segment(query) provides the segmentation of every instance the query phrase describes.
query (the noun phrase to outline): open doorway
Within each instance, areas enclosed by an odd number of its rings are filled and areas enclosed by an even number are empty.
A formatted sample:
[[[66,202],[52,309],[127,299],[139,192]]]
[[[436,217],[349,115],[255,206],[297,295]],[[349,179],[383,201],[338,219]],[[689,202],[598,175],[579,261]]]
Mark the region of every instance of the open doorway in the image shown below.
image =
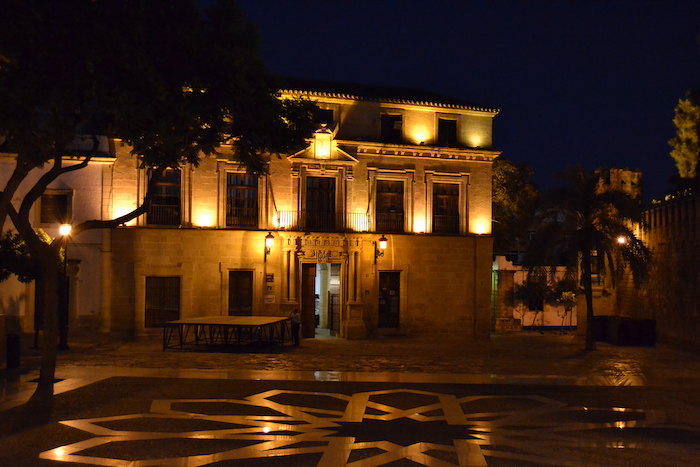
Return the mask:
[[[302,331],[304,337],[328,337],[337,336],[340,329],[341,311],[341,293],[340,264],[330,263],[304,263],[302,267]]]

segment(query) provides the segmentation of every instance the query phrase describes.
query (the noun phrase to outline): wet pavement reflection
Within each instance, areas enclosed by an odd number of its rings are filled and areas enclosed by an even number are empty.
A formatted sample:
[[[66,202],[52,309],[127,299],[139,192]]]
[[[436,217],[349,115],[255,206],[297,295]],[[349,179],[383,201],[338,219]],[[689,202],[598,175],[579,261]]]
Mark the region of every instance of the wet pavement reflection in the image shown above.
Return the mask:
[[[59,422],[85,434],[87,439],[41,452],[40,459],[98,465],[176,465],[197,466],[228,462],[237,465],[255,465],[254,460],[289,461],[294,465],[347,466],[367,467],[408,460],[420,465],[435,466],[463,465],[468,466],[503,465],[590,465],[592,459],[604,459],[606,465],[631,465],[652,457],[664,465],[681,465],[700,453],[700,432],[684,427],[667,426],[663,411],[628,407],[592,407],[571,405],[552,398],[533,395],[460,395],[407,388],[344,393],[274,389],[248,395],[240,399],[154,399],[147,413],[68,420]],[[680,447],[678,439],[686,439]]]

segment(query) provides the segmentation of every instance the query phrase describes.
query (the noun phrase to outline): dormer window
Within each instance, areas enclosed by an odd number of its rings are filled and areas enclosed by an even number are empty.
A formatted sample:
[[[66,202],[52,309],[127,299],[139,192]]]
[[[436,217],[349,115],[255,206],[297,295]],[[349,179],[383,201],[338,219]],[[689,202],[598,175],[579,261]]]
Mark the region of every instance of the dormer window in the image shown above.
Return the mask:
[[[455,147],[457,146],[457,120],[453,119],[448,119],[438,118],[438,145],[442,146]]]
[[[381,141],[389,143],[400,143],[403,141],[402,122],[402,115],[398,114],[381,114]]]

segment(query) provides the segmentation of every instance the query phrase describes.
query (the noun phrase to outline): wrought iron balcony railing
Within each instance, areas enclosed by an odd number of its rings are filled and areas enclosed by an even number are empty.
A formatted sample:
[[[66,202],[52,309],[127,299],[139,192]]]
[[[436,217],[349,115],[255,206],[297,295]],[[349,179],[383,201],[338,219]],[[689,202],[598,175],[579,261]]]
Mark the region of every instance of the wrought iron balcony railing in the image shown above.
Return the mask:
[[[459,234],[460,230],[459,221],[459,215],[433,215],[433,225],[432,232],[438,234]]]
[[[181,222],[180,205],[168,205],[151,203],[146,215],[146,223],[149,225],[180,225]]]
[[[402,233],[405,231],[404,224],[404,213],[399,213],[380,212],[376,214],[376,224],[375,226],[376,232],[389,233]]]
[[[258,208],[245,208],[227,207],[226,216],[226,227],[250,228],[255,229],[258,227]]]

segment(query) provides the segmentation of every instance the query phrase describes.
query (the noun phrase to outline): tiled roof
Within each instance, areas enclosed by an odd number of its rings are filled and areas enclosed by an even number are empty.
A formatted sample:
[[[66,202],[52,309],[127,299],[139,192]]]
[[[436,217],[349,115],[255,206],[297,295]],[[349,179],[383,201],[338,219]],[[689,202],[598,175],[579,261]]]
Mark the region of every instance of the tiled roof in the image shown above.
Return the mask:
[[[430,105],[441,107],[472,110],[498,113],[499,109],[490,107],[435,93],[407,88],[336,82],[287,77],[280,77],[281,87],[281,92],[302,92],[317,96],[344,98],[405,104]]]

